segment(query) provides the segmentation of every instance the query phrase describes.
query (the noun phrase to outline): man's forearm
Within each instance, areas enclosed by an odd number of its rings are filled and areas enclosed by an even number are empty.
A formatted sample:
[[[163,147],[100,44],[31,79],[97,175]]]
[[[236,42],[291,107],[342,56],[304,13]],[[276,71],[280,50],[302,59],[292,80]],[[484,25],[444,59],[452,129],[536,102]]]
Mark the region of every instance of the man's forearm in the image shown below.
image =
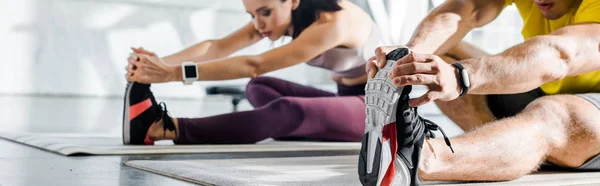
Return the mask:
[[[553,46],[551,39],[546,36],[532,39],[511,48],[498,55],[467,59],[459,62],[468,70],[470,75],[471,87],[469,93],[476,94],[512,94],[525,92],[536,88],[548,82],[559,80],[570,74],[568,61],[565,54],[560,49]]]
[[[581,74],[600,70],[600,24],[596,23],[583,24],[573,25],[561,28],[548,35],[534,37],[527,40],[523,43],[508,49],[500,54],[493,56],[468,59],[461,62],[471,75],[471,89],[470,93],[479,94],[496,94],[519,93],[525,92],[541,86],[545,83],[560,80],[567,76],[575,76]]]

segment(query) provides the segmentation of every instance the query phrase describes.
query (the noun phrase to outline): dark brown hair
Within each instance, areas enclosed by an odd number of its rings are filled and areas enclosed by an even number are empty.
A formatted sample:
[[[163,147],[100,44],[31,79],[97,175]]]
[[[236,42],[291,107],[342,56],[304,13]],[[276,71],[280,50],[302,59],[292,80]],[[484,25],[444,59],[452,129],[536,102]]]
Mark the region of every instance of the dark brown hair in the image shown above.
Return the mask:
[[[318,19],[321,12],[335,12],[343,9],[339,4],[339,0],[300,0],[300,4],[296,9],[292,11],[292,21],[293,29],[292,38],[296,38],[302,31],[308,27]],[[280,0],[284,2],[288,0]]]

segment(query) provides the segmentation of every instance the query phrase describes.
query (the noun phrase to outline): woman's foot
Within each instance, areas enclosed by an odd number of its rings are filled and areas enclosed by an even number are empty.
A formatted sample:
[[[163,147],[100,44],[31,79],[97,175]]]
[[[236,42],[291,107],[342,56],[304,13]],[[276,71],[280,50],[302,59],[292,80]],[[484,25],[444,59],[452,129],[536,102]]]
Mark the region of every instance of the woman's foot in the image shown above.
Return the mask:
[[[176,130],[174,123],[169,115],[165,104],[163,103],[158,104],[155,99],[150,89],[150,84],[145,84],[137,83],[128,83],[126,90],[124,107],[123,124],[123,144],[148,145],[152,145],[154,141],[148,137],[148,132],[151,125],[157,121],[162,121],[162,129],[166,132],[167,130],[172,132]]]
[[[171,131],[169,130],[165,130],[164,127],[163,119],[160,120],[153,123],[152,124],[149,128],[147,132],[147,137],[148,135],[149,140],[153,141],[166,140],[173,140],[177,138],[177,128],[178,124],[176,118],[172,118],[172,121],[176,129],[176,130]]]

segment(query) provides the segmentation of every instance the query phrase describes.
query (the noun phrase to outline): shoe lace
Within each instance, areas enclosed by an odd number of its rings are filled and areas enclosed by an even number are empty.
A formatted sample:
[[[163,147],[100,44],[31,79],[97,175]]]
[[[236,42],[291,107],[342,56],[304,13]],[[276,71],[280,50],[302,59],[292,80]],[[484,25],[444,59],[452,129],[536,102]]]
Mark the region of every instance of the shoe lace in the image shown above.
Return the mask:
[[[435,138],[436,136],[434,132],[433,134],[433,131],[437,131],[439,130],[442,134],[444,138],[446,144],[451,150],[453,154],[454,152],[449,139],[443,129],[433,122],[420,116],[418,117],[423,120],[425,125],[425,130],[426,136],[430,138]]]
[[[159,118],[157,120],[163,119],[163,128],[164,132],[163,137],[167,138],[166,137],[166,131],[174,131],[177,136],[177,132],[174,124],[170,116],[169,116],[166,104],[164,102],[160,102],[158,106],[160,114]]]
[[[435,138],[436,136],[434,132],[432,131],[437,131],[439,130],[442,134],[444,138],[446,144],[454,154],[454,151],[452,147],[449,139],[443,129],[433,122],[420,116],[417,112],[417,108],[413,108],[415,113],[416,114],[418,118],[416,119],[417,123],[419,120],[423,121],[424,125],[424,133],[428,138]],[[411,146],[414,145],[416,139],[419,139],[414,137],[407,143],[407,146]],[[420,131],[421,127],[423,127],[422,125],[417,125],[416,128],[408,135],[413,135],[415,131]]]

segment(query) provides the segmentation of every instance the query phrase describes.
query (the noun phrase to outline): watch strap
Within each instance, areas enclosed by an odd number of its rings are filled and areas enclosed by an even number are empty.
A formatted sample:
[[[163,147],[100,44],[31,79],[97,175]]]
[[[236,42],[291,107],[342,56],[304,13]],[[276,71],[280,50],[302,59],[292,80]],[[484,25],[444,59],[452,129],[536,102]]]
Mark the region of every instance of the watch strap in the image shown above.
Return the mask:
[[[467,71],[466,70],[460,63],[453,63],[452,65],[457,68],[458,72],[458,83],[462,90],[460,94],[461,97],[467,94],[467,93],[469,89],[469,84],[470,84]]]

